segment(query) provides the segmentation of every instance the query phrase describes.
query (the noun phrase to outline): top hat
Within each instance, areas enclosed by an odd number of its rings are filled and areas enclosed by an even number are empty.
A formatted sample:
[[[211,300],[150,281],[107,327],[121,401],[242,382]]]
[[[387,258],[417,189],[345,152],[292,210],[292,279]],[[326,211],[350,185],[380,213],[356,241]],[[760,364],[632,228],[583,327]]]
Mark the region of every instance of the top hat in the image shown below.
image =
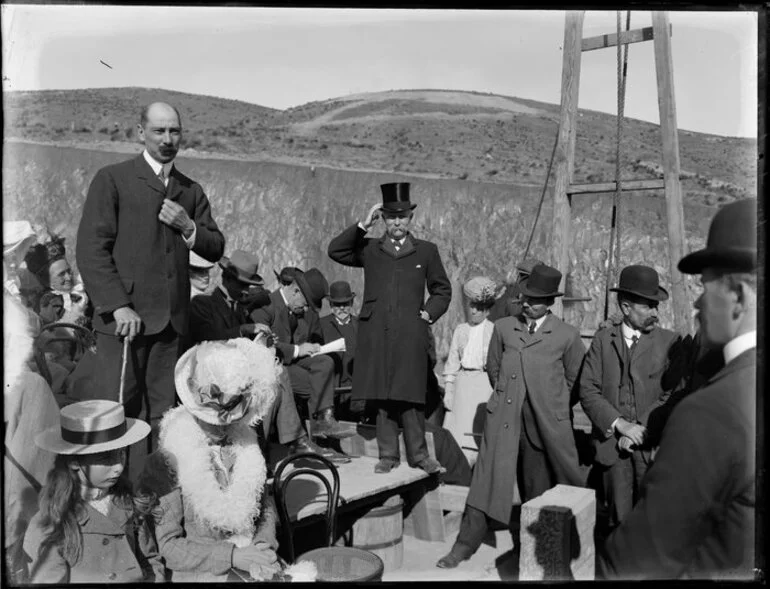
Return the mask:
[[[521,293],[526,296],[537,298],[541,298],[563,296],[563,293],[558,291],[559,286],[562,276],[561,272],[554,268],[543,264],[538,264],[532,270],[529,276],[524,279],[520,285]]]
[[[404,182],[399,182],[395,183],[388,183],[380,185],[383,199],[383,203],[381,210],[385,212],[400,212],[414,209],[417,205],[410,202],[409,198],[410,183]]]
[[[756,270],[757,262],[757,199],[747,198],[723,206],[715,215],[710,224],[706,248],[689,254],[681,259],[678,264],[679,271],[686,274],[697,274],[707,267],[716,267],[735,272],[751,272]]]
[[[299,268],[287,266],[282,269],[280,273],[273,270],[275,276],[279,283],[283,285],[287,285],[294,282],[294,278],[296,271],[300,270]]]
[[[274,350],[245,338],[237,338],[225,341],[205,341],[187,350],[176,363],[174,377],[178,397],[188,411],[203,422],[219,426],[229,425],[248,416],[250,421],[257,417],[261,418],[266,415],[275,398],[277,385],[277,376]]]
[[[322,303],[324,297],[328,296],[329,292],[329,286],[327,281],[323,274],[316,268],[312,268],[305,272],[298,270],[295,273],[295,280],[300,289],[308,302],[316,311],[320,310]]]
[[[346,281],[334,281],[329,287],[329,303],[351,303],[356,294],[351,291],[351,285]]]
[[[516,268],[519,272],[519,274],[523,274],[527,275],[531,274],[534,267],[540,264],[543,264],[543,262],[537,259],[533,258],[528,258],[516,266]]]
[[[189,256],[189,260],[188,265],[193,268],[204,270],[208,270],[214,266],[214,263],[207,260],[190,250]]]
[[[232,253],[230,258],[223,256],[219,262],[220,267],[225,271],[229,273],[242,283],[254,285],[263,285],[263,278],[257,273],[258,265],[258,259],[253,255],[242,250],[237,250]]]
[[[659,275],[653,268],[642,265],[631,265],[622,269],[620,274],[618,287],[608,289],[615,292],[625,292],[648,300],[657,301],[663,301],[667,300],[669,296],[667,291],[659,286]]]
[[[114,401],[96,399],[77,402],[63,407],[60,412],[60,425],[42,431],[35,438],[35,443],[41,448],[57,454],[84,455],[105,452],[125,447],[144,439],[150,432],[150,425],[141,420],[126,418],[122,404]]]

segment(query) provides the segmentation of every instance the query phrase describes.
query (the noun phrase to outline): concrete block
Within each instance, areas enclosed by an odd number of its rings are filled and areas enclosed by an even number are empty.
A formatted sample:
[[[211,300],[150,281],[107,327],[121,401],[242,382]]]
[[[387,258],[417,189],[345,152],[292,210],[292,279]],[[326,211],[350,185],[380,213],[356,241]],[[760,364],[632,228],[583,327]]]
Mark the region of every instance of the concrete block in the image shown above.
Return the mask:
[[[595,549],[593,538],[596,514],[595,492],[589,489],[564,485],[557,485],[540,496],[525,503],[521,508],[520,531],[521,548],[519,566],[521,581],[547,580],[594,580]]]

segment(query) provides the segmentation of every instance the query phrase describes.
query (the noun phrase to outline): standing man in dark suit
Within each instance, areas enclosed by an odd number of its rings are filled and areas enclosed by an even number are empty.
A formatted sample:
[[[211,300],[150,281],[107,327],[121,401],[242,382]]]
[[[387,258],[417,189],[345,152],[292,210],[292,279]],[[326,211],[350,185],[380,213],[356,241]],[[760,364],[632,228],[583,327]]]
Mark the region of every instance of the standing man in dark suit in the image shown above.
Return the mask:
[[[658,453],[643,482],[639,503],[598,552],[598,571],[601,576],[614,579],[681,578],[745,581],[761,579],[763,560],[755,560],[756,448],[757,444],[756,409],[757,274],[757,200],[748,198],[723,206],[712,220],[705,249],[687,255],[679,262],[678,269],[685,274],[701,274],[702,293],[695,303],[703,337],[708,343],[722,348],[725,366],[701,389],[683,399],[674,409],[664,428]]]
[[[312,437],[346,438],[356,433],[343,427],[334,417],[334,361],[326,354],[315,355],[324,341],[318,313],[324,297],[328,296],[328,283],[322,273],[314,267],[305,272],[296,269],[292,284],[282,286],[270,295],[271,305],[258,308],[251,313],[252,321],[270,326],[277,339],[275,344],[281,359],[288,372],[294,394],[309,398],[308,410],[312,419],[311,425]]]
[[[402,423],[408,464],[431,473],[439,472],[442,465],[428,456],[425,434],[425,406],[429,367],[430,326],[446,312],[451,299],[451,286],[435,244],[415,238],[408,231],[415,206],[409,200],[410,183],[389,183],[381,186],[383,202],[372,207],[363,223],[353,224],[330,242],[328,253],[333,260],[346,266],[363,267],[365,283],[362,309],[359,315],[356,369],[353,375],[353,400],[372,400],[378,407],[376,427],[380,459],[375,468],[376,473],[386,473],[399,465],[398,425]],[[380,209],[385,223],[385,235],[378,239],[366,238],[366,234],[379,217]],[[430,296],[424,300],[426,286]]]
[[[437,562],[439,568],[453,568],[477,552],[492,521],[508,526],[518,546],[518,510],[513,507],[537,497],[557,484],[584,486],[572,425],[573,392],[584,355],[584,349],[578,330],[555,316],[549,310],[557,296],[564,296],[558,289],[563,275],[556,269],[541,263],[520,286],[523,297],[523,313],[517,317],[505,317],[495,322],[487,358],[487,372],[493,391],[487,404],[487,420],[458,536],[450,552]]]
[[[253,310],[267,306],[271,302],[269,293],[263,288],[263,279],[258,273],[258,259],[250,253],[236,249],[229,258],[223,257],[219,263],[222,270],[222,284],[210,295],[197,295],[191,303],[191,330],[194,345],[202,341],[225,340],[241,337],[264,338],[264,343],[269,347],[273,346],[273,336],[268,325],[252,322],[243,303],[248,301]],[[316,452],[339,464],[350,462],[349,458],[332,449],[318,446],[309,439],[301,424],[287,372],[283,370],[279,379],[280,391],[263,422],[264,441],[270,438],[273,428],[277,431],[278,439],[281,444],[288,446],[290,454],[307,451]]]
[[[676,333],[658,326],[658,304],[668,299],[668,292],[659,285],[659,275],[653,268],[642,265],[630,265],[621,270],[618,287],[609,289],[617,293],[617,303],[623,318],[621,323],[597,332],[587,353],[580,381],[580,399],[582,407],[593,425],[593,441],[596,452],[595,461],[601,472],[610,528],[617,526],[630,512],[638,496],[640,483],[650,463],[650,446],[647,439],[647,424],[650,414],[665,403],[671,391],[662,378],[668,365],[669,351],[677,341]]]
[[[200,185],[181,173],[173,163],[182,141],[182,126],[178,111],[167,103],[152,103],[142,110],[137,134],[145,147],[144,152],[134,159],[100,169],[90,185],[77,235],[76,257],[86,290],[94,305],[93,327],[97,334],[97,352],[102,378],[99,395],[117,401],[121,371],[122,337],[131,342],[126,372],[124,399],[126,415],[138,418],[144,399],[146,417],[152,427],[149,446],[155,446],[160,418],[175,402],[174,368],[180,352],[180,337],[187,333],[189,322],[190,288],[188,265],[190,250],[210,261],[217,261],[224,252],[224,238],[212,216],[208,199]]]
[[[327,344],[340,338],[344,338],[346,351],[330,354],[335,363],[336,387],[352,387],[352,376],[357,337],[358,317],[352,313],[352,306],[355,296],[348,282],[344,281],[338,281],[331,284],[329,288],[329,301],[332,313],[320,318],[324,340]]]

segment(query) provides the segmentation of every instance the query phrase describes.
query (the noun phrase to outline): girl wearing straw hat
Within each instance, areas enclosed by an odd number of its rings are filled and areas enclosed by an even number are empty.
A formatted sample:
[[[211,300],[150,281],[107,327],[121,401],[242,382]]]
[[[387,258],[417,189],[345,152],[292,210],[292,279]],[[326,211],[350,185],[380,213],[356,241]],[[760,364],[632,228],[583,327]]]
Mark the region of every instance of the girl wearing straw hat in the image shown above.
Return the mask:
[[[127,447],[145,438],[150,432],[150,425],[140,420],[126,418],[121,404],[105,400],[88,400],[65,406],[60,413],[60,425],[43,431],[35,439],[37,446],[57,455],[40,496],[40,510],[31,521],[24,540],[24,550],[30,560],[29,579],[32,583],[133,583],[163,579],[163,570],[152,531],[151,513],[158,501],[151,495],[132,493],[131,486],[123,475]]]
[[[484,407],[491,394],[492,390],[486,370],[487,353],[494,326],[487,318],[495,301],[496,285],[490,278],[477,276],[467,281],[463,286],[463,293],[465,298],[467,322],[462,323],[456,327],[453,334],[448,357],[444,367],[445,389],[444,404],[449,412],[445,418],[444,427],[450,431],[464,452],[471,466],[476,462],[478,442],[466,434],[483,431],[483,422],[475,416],[485,414]]]

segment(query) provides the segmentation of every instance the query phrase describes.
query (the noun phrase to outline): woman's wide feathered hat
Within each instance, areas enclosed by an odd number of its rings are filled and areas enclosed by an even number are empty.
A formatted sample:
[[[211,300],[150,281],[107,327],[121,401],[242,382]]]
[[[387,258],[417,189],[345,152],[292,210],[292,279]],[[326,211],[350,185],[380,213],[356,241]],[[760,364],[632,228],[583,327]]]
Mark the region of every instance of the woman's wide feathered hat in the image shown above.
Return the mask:
[[[469,302],[479,304],[493,304],[497,290],[497,284],[490,278],[483,276],[477,276],[468,280],[463,286],[463,293],[468,298]]]
[[[214,425],[228,425],[247,417],[250,423],[260,420],[268,413],[277,393],[279,367],[276,363],[275,351],[247,338],[237,338],[225,341],[209,341],[200,343],[187,351],[178,361],[175,368],[175,382],[178,396],[185,407],[192,415],[205,422]]]

